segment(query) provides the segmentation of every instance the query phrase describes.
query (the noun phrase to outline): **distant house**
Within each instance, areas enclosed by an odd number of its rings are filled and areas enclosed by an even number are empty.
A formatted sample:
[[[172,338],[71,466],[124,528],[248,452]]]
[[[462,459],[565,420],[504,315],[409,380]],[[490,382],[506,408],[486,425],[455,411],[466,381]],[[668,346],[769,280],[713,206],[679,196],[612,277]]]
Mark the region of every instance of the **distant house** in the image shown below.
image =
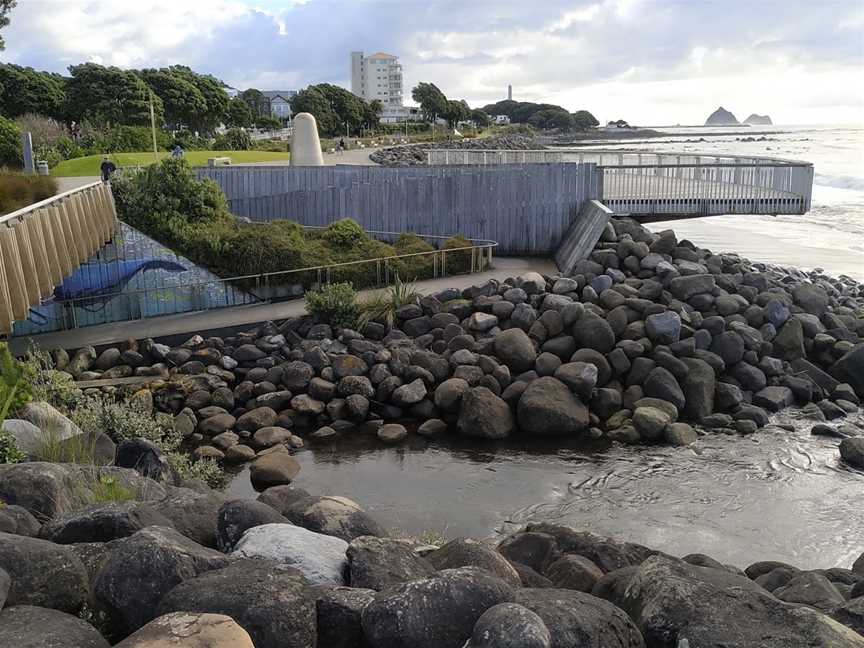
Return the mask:
[[[292,115],[290,104],[291,99],[297,95],[297,91],[293,90],[280,91],[275,90],[273,91],[262,91],[262,94],[269,104],[269,114],[273,117],[284,120],[290,119]]]
[[[380,123],[392,123],[417,122],[423,121],[423,116],[419,107],[409,106],[397,106],[385,104],[379,119]]]
[[[224,86],[223,88],[226,93],[229,97],[230,98],[236,98],[239,94],[239,90],[230,86]]]
[[[507,115],[489,115],[490,119],[493,124],[500,125],[505,125],[510,124],[510,117]]]

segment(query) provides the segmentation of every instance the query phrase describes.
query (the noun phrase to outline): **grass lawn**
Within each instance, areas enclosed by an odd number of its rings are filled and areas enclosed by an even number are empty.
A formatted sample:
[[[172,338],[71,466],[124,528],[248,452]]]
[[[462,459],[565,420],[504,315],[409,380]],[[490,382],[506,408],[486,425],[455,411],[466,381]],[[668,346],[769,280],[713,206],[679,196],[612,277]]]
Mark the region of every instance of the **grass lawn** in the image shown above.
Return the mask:
[[[205,166],[209,157],[230,157],[233,164],[258,162],[284,161],[289,159],[289,153],[251,150],[252,151],[187,151],[184,156],[192,166]],[[53,176],[68,177],[93,176],[100,176],[100,166],[102,162],[103,155],[93,155],[64,161],[57,165],[51,172]],[[150,152],[136,152],[132,153],[114,153],[110,157],[118,167],[135,166],[145,166],[154,163],[154,154]],[[168,152],[159,152],[160,159],[168,156]]]

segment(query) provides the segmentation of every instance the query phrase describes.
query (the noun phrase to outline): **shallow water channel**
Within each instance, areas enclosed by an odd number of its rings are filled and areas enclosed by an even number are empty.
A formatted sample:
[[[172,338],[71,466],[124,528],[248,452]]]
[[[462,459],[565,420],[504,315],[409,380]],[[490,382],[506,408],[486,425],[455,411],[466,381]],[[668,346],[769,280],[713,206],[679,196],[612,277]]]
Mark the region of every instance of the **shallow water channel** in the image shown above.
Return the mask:
[[[624,447],[555,438],[490,443],[451,434],[432,442],[415,435],[398,447],[385,447],[374,435],[359,433],[325,444],[310,443],[295,455],[303,467],[294,484],[314,494],[345,495],[357,501],[384,525],[413,534],[432,532],[446,536],[495,537],[529,522],[551,521],[639,543],[677,555],[699,552],[741,567],[761,559],[783,560],[804,568],[849,566],[864,549],[864,473],[846,467],[839,459],[838,439],[810,436],[811,422],[800,421],[793,410],[774,416],[772,423],[795,425],[795,432],[771,426],[748,437],[707,434],[691,447]],[[229,496],[256,497],[245,469],[227,487]],[[845,421],[864,426],[864,417]]]

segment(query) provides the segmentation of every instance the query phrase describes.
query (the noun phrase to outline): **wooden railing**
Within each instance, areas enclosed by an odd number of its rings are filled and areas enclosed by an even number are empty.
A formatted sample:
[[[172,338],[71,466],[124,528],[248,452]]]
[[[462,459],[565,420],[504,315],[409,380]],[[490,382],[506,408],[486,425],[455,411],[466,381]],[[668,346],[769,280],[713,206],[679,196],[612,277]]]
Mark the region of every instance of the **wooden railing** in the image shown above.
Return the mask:
[[[107,242],[111,240],[115,228],[116,212],[110,187],[98,181],[61,194],[0,217],[0,336],[11,333],[13,321],[27,318],[30,309],[52,294],[55,288]]]

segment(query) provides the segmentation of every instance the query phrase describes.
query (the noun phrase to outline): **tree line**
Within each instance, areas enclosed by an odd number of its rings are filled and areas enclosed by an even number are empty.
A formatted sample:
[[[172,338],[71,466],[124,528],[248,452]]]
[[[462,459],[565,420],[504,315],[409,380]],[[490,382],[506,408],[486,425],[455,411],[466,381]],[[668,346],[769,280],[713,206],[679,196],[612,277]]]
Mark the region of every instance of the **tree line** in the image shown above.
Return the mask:
[[[562,131],[585,130],[599,125],[598,121],[588,110],[579,110],[571,114],[567,109],[557,105],[544,103],[522,102],[511,100],[503,100],[498,102],[484,106],[481,110],[491,115],[506,115],[512,123],[524,123],[542,129],[557,129]]]

